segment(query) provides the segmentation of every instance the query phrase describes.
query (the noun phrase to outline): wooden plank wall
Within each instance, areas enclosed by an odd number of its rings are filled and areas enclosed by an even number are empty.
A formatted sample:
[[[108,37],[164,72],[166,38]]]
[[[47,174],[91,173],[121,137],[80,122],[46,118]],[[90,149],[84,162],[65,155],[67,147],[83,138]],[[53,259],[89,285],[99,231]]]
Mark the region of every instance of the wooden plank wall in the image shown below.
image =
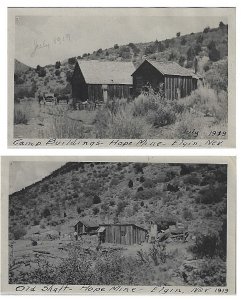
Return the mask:
[[[145,241],[145,235],[146,235],[145,231],[137,227],[130,225],[121,225],[117,224],[119,225],[105,226],[106,230],[106,237],[105,242],[110,243],[122,244],[131,245],[136,243],[140,243]],[[122,235],[122,232],[124,232],[124,235]]]
[[[178,99],[178,94],[177,90],[180,89],[180,98],[185,97],[191,94],[192,91],[197,88],[197,80],[190,77],[182,77],[170,76],[166,76],[165,79],[164,84],[165,82],[165,95],[168,100],[171,100]]]

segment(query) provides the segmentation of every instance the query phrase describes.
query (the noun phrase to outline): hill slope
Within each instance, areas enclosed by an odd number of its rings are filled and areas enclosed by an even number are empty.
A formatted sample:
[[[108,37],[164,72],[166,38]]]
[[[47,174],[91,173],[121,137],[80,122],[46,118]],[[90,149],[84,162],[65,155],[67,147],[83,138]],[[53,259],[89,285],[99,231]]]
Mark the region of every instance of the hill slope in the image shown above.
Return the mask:
[[[156,222],[161,229],[178,221],[187,223],[190,232],[206,232],[210,230],[218,232],[226,215],[226,165],[196,165],[162,164],[118,163],[88,163],[72,162],[65,165],[40,181],[24,189],[9,196],[9,222],[10,238],[16,239],[25,234],[35,225],[55,227],[66,229],[69,224],[80,217],[87,216],[99,222],[131,222],[149,229],[150,220]]]
[[[193,61],[196,56],[198,64],[198,72],[202,73],[204,77],[214,88],[227,90],[227,66],[228,44],[228,26],[220,22],[219,28],[204,28],[203,32],[191,33],[183,36],[178,32],[176,37],[160,41],[155,41],[144,43],[130,43],[127,45],[115,45],[111,48],[105,49],[99,49],[90,53],[80,53],[80,56],[70,58],[61,62],[53,62],[53,64],[45,66],[39,69],[31,69],[17,60],[15,64],[15,78],[15,88],[16,94],[21,90],[21,98],[24,94],[23,89],[26,87],[32,86],[31,94],[26,88],[26,93],[27,97],[34,97],[37,90],[41,90],[41,92],[53,92],[57,94],[68,94],[71,92],[70,83],[76,58],[86,60],[132,61],[136,67],[146,58],[153,59],[159,61],[174,61],[187,68],[193,68]]]

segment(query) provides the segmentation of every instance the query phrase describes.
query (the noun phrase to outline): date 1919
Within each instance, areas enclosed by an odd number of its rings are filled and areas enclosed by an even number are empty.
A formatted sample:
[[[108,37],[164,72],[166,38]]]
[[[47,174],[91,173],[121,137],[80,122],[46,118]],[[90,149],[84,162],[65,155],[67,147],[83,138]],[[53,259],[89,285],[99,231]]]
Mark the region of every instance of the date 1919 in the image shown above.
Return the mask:
[[[209,136],[216,137],[220,136],[218,137],[225,137],[227,133],[226,131],[220,131],[212,130],[208,135]]]

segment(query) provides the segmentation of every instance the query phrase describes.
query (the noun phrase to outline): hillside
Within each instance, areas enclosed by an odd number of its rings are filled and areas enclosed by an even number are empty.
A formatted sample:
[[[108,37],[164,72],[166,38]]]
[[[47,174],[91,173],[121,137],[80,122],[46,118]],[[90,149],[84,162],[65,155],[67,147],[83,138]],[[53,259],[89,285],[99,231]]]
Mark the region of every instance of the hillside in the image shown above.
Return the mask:
[[[121,45],[115,44],[112,48],[104,49],[99,49],[90,53],[80,53],[77,57],[73,57],[59,62],[55,62],[51,65],[43,66],[36,66],[36,69],[31,69],[23,64],[16,61],[15,66],[15,94],[17,98],[28,97],[34,97],[37,90],[53,92],[57,94],[70,94],[71,90],[70,85],[71,78],[76,58],[86,60],[105,60],[132,61],[136,67],[146,58],[153,59],[159,61],[174,61],[187,68],[193,68],[193,61],[196,56],[198,64],[198,70],[210,84],[214,88],[227,90],[227,66],[228,44],[228,26],[220,21],[219,27],[210,29],[209,27],[204,28],[203,32],[193,33],[182,35],[179,31],[174,38],[158,41],[158,40],[146,43],[130,43],[127,45]]]
[[[21,62],[16,59],[15,58],[14,65],[14,72],[15,74],[24,73],[28,71],[34,69]]]
[[[196,232],[219,231],[226,214],[226,166],[208,165],[153,164],[128,163],[68,163],[39,182],[9,196],[9,207],[10,217],[9,222],[10,238],[18,239],[22,235],[26,234],[35,224],[42,227],[63,228],[59,230],[66,231],[70,223],[84,216],[90,217],[98,222],[119,223],[117,222],[133,223],[149,229],[150,221],[156,222],[160,229],[179,221],[184,222],[188,225],[190,232]]]

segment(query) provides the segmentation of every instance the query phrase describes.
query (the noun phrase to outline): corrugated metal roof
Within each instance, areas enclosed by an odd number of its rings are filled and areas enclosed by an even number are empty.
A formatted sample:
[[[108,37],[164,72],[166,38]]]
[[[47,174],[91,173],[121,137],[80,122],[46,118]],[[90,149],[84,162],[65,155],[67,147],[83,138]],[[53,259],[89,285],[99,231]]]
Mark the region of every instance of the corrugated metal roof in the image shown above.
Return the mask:
[[[193,71],[180,66],[178,63],[174,62],[161,62],[149,60],[144,60],[148,62],[161,73],[164,75],[181,76],[185,76],[194,77],[194,75],[195,75]]]
[[[79,66],[81,70],[87,84],[125,84],[132,85],[132,78],[131,74],[136,70],[132,62],[103,61],[91,60],[87,61],[81,60],[77,60]]]

